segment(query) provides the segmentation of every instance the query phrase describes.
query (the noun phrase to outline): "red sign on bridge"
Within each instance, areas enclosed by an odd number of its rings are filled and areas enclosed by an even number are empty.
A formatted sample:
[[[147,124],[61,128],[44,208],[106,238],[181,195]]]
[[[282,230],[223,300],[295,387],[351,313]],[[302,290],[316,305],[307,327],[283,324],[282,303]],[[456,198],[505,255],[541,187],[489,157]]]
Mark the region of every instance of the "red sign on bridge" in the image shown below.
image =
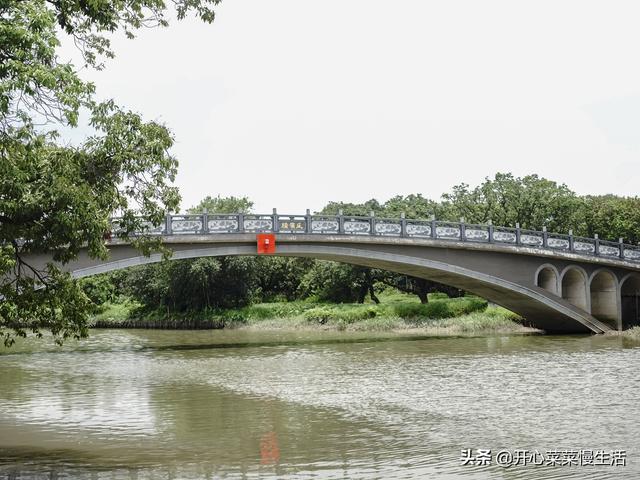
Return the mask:
[[[275,234],[267,233],[262,234],[257,234],[257,254],[274,254],[276,250],[275,239]]]

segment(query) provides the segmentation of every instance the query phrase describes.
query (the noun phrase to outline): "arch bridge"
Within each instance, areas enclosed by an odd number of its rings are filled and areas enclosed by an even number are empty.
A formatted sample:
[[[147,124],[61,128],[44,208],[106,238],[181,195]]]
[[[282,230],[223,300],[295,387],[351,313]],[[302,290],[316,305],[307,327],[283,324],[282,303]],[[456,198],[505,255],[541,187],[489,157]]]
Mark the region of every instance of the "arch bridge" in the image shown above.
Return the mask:
[[[230,255],[254,255],[258,254],[256,234],[273,233],[276,244],[274,255],[317,258],[383,269],[436,281],[474,293],[523,316],[533,325],[549,332],[579,333],[584,332],[604,333],[640,324],[640,247],[592,238],[513,228],[431,220],[320,215],[280,215],[274,210],[273,214],[218,214],[168,215],[164,223],[158,226],[147,224],[141,234],[159,236],[173,252],[173,259]],[[161,260],[161,255],[143,256],[126,241],[114,238],[106,240],[111,256],[106,260],[92,259],[83,251],[76,261],[61,266],[76,278]],[[43,266],[48,260],[47,255],[32,254],[31,263]],[[113,219],[114,231],[118,228],[118,219]]]

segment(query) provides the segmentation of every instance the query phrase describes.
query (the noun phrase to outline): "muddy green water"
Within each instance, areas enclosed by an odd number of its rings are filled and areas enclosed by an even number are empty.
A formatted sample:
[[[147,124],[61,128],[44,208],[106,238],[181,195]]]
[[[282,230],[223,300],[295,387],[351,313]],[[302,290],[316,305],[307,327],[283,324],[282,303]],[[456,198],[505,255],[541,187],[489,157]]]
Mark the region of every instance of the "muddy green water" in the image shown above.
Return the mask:
[[[98,479],[305,478],[501,478],[508,479],[573,478],[640,478],[640,347],[624,339],[608,337],[497,336],[478,338],[408,338],[374,334],[178,331],[106,330],[93,332],[90,339],[57,348],[47,341],[27,341],[0,353],[0,479]],[[461,465],[462,448],[501,450],[582,450],[625,450],[627,466],[497,466]]]

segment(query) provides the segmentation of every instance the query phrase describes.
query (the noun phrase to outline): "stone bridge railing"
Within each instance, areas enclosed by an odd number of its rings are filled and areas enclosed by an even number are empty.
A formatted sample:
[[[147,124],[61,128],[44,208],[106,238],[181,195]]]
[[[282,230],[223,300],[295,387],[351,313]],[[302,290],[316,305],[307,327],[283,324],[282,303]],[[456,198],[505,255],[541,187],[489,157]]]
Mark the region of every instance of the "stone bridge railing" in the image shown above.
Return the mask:
[[[372,216],[320,215],[311,215],[308,210],[305,215],[282,215],[275,212],[271,214],[199,214],[167,215],[164,223],[156,227],[148,223],[142,233],[150,235],[221,235],[233,233],[274,233],[340,235],[359,235],[383,237],[426,238],[462,242],[486,243],[547,249],[589,256],[603,257],[640,263],[640,246],[624,244],[621,238],[616,242],[575,236],[571,233],[561,234],[547,232],[545,227],[542,231],[521,229],[518,225],[514,228],[474,224],[433,220],[417,220],[402,218],[384,218]],[[113,218],[113,230],[117,231],[118,218]]]

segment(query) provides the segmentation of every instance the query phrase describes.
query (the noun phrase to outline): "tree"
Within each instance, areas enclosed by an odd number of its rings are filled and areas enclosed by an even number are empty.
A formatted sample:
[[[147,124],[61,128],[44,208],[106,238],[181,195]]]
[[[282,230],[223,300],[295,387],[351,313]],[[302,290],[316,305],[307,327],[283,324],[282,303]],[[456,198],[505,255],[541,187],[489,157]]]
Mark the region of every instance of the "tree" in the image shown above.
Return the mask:
[[[305,258],[269,257],[261,256],[263,257],[252,258],[255,277],[256,290],[253,295],[255,299],[263,302],[280,300],[293,301],[300,297],[302,293],[300,287],[304,277],[314,264],[316,260]]]
[[[304,295],[315,297],[319,300],[340,303],[358,302],[363,303],[368,293],[375,303],[380,303],[374,291],[374,286],[377,281],[378,271],[370,268],[328,261],[316,261],[303,278],[300,288]]]
[[[415,219],[427,219],[434,215],[441,218],[445,213],[441,205],[437,202],[426,198],[419,194],[411,194],[406,196],[396,196],[386,201],[383,205],[383,209],[382,216],[393,218],[399,218],[401,213],[405,213],[406,218]]]
[[[196,205],[188,209],[189,213],[201,213],[206,210],[209,213],[234,214],[232,213],[250,213],[253,207],[254,203],[245,196],[241,197],[229,196],[231,197],[220,197],[219,195],[216,197],[207,196]]]
[[[385,271],[380,273],[378,279],[383,283],[403,292],[417,295],[423,305],[428,303],[428,294],[435,292],[445,293],[450,297],[460,297],[464,295],[464,291],[457,288],[422,278],[414,277]]]
[[[97,275],[85,278],[80,281],[80,285],[84,293],[94,305],[99,306],[107,302],[111,302],[115,300],[117,296],[116,286],[112,280],[110,273],[101,275]]]
[[[550,231],[565,232],[576,223],[575,214],[580,204],[580,199],[566,186],[531,174],[521,178],[508,173],[497,173],[493,179],[486,178],[482,184],[472,189],[466,183],[454,186],[452,192],[444,195],[442,209],[447,219],[454,221],[462,217],[469,223],[485,223],[491,219],[495,225],[506,226],[514,226],[517,222],[524,229],[540,229],[545,225]]]
[[[63,0],[7,0],[0,3],[0,299],[0,333],[6,345],[12,344],[16,335],[25,336],[28,329],[39,335],[40,328],[49,328],[58,342],[70,336],[78,338],[87,335],[87,316],[91,303],[76,282],[60,270],[60,265],[76,257],[82,247],[93,257],[107,256],[103,235],[111,229],[108,218],[116,212],[121,217],[117,234],[125,239],[148,222],[158,225],[166,212],[178,208],[179,194],[171,184],[176,174],[177,162],[170,152],[174,140],[168,128],[155,122],[145,122],[139,114],[120,108],[113,101],[99,102],[94,100],[94,86],[82,80],[73,64],[59,62],[57,55],[60,31],[72,37],[81,50],[87,66],[102,68],[101,58],[113,56],[109,41],[103,34],[124,31],[130,38],[139,27],[167,24],[165,3],[160,0],[97,0],[93,1]],[[213,7],[219,0],[174,0],[177,17],[182,19],[190,10],[207,23],[214,19]],[[76,128],[81,110],[87,112],[93,133],[78,145],[71,145],[60,137],[59,127]],[[41,271],[25,262],[25,254],[36,251],[50,253],[54,261]],[[160,247],[158,242],[145,235],[130,240],[145,253]]]
[[[317,262],[304,279],[304,286],[303,290],[318,297],[319,299],[342,303],[356,301],[363,304],[367,294],[376,303],[380,302],[375,294],[374,285],[377,280],[377,272],[370,268],[346,264],[339,264],[331,262]],[[328,215],[336,215],[340,212],[347,216],[368,216],[373,212],[376,216],[382,212],[384,207],[375,199],[371,199],[362,204],[338,202],[330,202],[318,213]]]
[[[369,216],[372,211],[376,214],[382,211],[382,205],[375,199],[371,199],[361,204],[358,204],[341,202],[331,201],[318,213],[326,215],[337,215],[341,210],[345,216]]]
[[[576,226],[576,234],[592,237],[597,233],[601,239],[617,240],[622,237],[626,243],[636,244],[640,242],[640,197],[622,197],[611,195],[591,196],[582,197],[582,204],[579,210],[579,222]]]
[[[255,286],[252,263],[250,258],[222,257],[204,257],[202,258],[163,262],[148,266],[132,268],[127,276],[126,291],[143,305],[142,311],[162,310],[169,315],[175,313],[200,311],[211,308],[227,308],[240,307],[250,303]]]

